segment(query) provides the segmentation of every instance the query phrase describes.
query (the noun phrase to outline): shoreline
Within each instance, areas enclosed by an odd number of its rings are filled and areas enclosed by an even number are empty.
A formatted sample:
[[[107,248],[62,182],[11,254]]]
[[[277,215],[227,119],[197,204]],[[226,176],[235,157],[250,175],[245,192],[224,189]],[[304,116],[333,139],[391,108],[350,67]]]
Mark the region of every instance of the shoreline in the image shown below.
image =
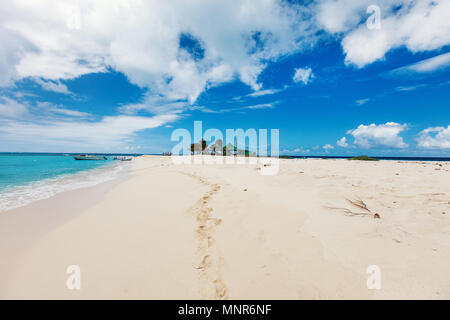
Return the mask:
[[[0,214],[0,254],[3,258],[0,267],[0,298],[13,299],[311,299],[450,299],[450,257],[449,222],[450,210],[449,163],[337,161],[309,159],[280,160],[280,169],[277,175],[269,176],[260,175],[257,164],[213,165],[173,165],[170,157],[144,156],[134,160],[126,179],[85,189],[66,192],[19,209]],[[65,285],[68,276],[65,272],[68,265],[80,265],[82,277],[82,290],[68,290]],[[382,278],[380,291],[367,288],[367,268],[372,265],[380,266]],[[371,213],[379,213],[381,220],[353,205],[347,200],[362,200]],[[58,210],[62,208],[68,208],[62,216]]]
[[[111,162],[92,168],[83,169],[73,173],[58,175],[54,177],[37,180],[14,186],[10,186],[4,189],[0,190],[0,200],[3,202],[0,207],[0,213],[10,211],[33,203],[39,201],[51,198],[56,195],[61,193],[98,185],[119,178],[123,175],[126,175],[127,165]]]
[[[103,200],[106,194],[131,176],[127,172],[121,176],[109,181],[99,183],[93,186],[89,186],[57,193],[50,197],[34,201],[23,206],[6,211],[0,212],[0,255],[3,257],[19,258],[21,254],[29,248],[33,246],[33,243],[43,236],[62,226],[66,223],[75,218],[88,208]],[[15,260],[7,261],[3,259],[0,263],[0,274],[15,267],[9,263]],[[0,281],[0,289],[2,286],[4,279]]]

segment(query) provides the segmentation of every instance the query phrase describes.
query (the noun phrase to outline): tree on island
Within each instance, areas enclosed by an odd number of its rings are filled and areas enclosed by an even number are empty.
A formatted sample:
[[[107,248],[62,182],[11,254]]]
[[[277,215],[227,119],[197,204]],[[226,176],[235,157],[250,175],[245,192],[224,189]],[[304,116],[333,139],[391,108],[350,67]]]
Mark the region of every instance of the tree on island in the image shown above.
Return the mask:
[[[200,142],[196,143],[192,143],[191,146],[191,153],[193,154],[197,153],[199,154],[203,154],[203,153],[207,148],[207,143],[203,138]]]
[[[237,147],[230,143],[227,144],[227,145],[223,147],[223,155],[236,155],[237,151]]]
[[[209,151],[212,155],[219,154],[217,153],[221,154],[223,149],[223,143],[222,139],[217,139],[214,143],[209,146]]]

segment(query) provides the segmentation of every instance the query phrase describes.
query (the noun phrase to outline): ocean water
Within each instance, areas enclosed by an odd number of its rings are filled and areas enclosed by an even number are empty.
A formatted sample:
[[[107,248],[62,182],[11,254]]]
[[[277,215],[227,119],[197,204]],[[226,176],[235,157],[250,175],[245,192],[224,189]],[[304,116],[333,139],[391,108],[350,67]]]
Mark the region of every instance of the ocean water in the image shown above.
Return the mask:
[[[0,211],[4,211],[23,206],[32,202],[50,197],[57,193],[94,185],[115,179],[125,170],[129,163],[118,161],[109,160],[105,161],[75,161],[72,156],[59,154],[0,154]]]

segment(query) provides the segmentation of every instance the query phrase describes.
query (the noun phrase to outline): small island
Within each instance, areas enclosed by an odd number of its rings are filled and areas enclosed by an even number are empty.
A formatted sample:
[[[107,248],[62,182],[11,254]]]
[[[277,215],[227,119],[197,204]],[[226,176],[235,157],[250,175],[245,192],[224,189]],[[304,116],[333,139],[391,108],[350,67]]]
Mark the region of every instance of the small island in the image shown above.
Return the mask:
[[[361,155],[361,156],[354,157],[349,159],[349,160],[353,160],[370,161],[379,161],[379,159],[371,157],[365,155]]]

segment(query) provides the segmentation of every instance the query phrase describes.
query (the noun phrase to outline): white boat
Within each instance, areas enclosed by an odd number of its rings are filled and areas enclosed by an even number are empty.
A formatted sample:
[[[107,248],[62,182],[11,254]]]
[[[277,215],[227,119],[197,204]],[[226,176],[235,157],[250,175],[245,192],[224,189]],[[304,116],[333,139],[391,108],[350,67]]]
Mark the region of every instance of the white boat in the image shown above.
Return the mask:
[[[99,156],[83,154],[81,155],[74,156],[72,157],[76,160],[106,160],[108,159],[104,156]]]
[[[132,159],[132,157],[121,156],[118,156],[114,157],[114,160],[125,161],[131,161]]]

